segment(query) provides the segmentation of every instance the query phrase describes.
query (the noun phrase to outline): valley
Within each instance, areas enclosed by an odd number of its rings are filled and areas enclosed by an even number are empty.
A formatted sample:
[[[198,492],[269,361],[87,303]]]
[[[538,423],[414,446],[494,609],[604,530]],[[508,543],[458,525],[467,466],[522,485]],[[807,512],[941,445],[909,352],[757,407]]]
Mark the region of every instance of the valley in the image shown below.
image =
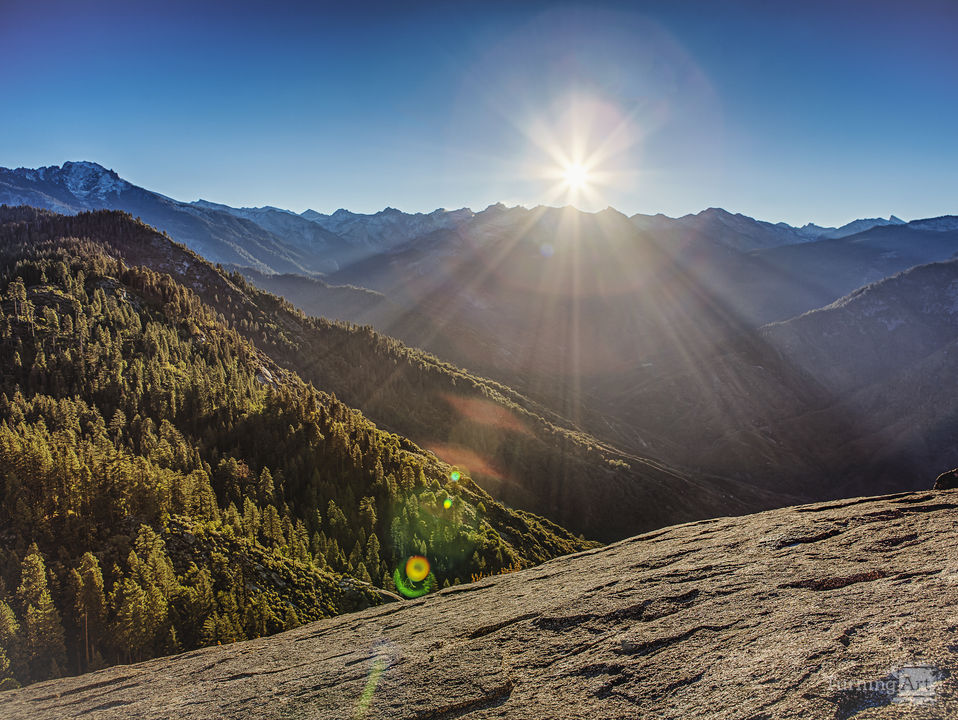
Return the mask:
[[[12,526],[1,577],[14,592],[6,602],[7,684],[264,634],[393,599],[404,556],[429,556],[434,590],[663,527],[818,500],[919,489],[958,460],[952,441],[958,400],[948,392],[955,327],[958,234],[951,221],[863,221],[845,230],[782,227],[713,209],[679,219],[557,208],[492,208],[411,216],[390,209],[374,215],[292,213],[274,208],[240,210],[208,202],[180,203],[131,185],[97,165],[81,164],[34,171],[1,171],[0,202],[28,200],[68,214],[25,208],[0,208],[7,290],[5,294],[6,412],[28,424],[7,426],[5,509]],[[30,643],[26,591],[44,596],[54,644],[41,651]],[[71,597],[91,581],[98,634],[111,627],[119,641],[79,642],[91,612]],[[23,446],[37,444],[39,489],[21,484]],[[29,564],[54,583],[30,592],[22,583]],[[56,493],[58,467],[78,462],[82,472]],[[161,221],[161,233],[120,211],[133,207]],[[149,634],[135,639],[130,628],[138,613],[151,618]],[[206,213],[208,233],[198,236],[181,223]],[[117,506],[111,488],[130,486],[129,500]],[[51,445],[69,430],[68,455]],[[242,558],[230,572],[216,558]],[[53,653],[54,667],[29,659]],[[92,413],[94,426],[69,424]],[[106,472],[110,485],[86,485]],[[270,447],[249,439],[271,436]]]

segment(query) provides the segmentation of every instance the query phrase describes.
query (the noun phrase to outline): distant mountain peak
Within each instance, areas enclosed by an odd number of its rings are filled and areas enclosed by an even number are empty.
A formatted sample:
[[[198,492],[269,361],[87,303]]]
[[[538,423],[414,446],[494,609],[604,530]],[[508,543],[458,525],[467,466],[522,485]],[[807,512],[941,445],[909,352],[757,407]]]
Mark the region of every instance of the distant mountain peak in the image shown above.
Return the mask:
[[[113,173],[113,171],[107,169],[103,166],[93,161],[81,160],[83,161],[65,161],[60,168],[65,171],[82,170],[88,170],[103,173]]]
[[[56,183],[63,186],[78,199],[96,198],[102,200],[108,195],[120,192],[132,186],[120,178],[116,172],[91,161],[66,161],[60,166],[47,166],[36,169],[18,168],[15,172],[25,179]]]
[[[810,240],[836,239],[867,231],[875,227],[880,227],[892,225],[905,225],[905,221],[891,214],[887,220],[879,217],[871,218],[861,218],[854,220],[839,227],[824,227],[810,222],[796,230],[799,233]]]
[[[494,213],[497,212],[505,212],[508,208],[503,202],[497,202],[492,204],[485,208],[484,212],[489,213],[490,211]]]

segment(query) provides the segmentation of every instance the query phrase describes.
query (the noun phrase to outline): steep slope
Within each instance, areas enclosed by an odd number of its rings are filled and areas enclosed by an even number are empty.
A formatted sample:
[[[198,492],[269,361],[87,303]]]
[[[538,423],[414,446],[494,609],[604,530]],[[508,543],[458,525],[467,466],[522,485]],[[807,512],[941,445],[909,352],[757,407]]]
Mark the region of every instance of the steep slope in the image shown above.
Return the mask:
[[[0,695],[0,713],[11,720],[40,720],[76,717],[218,719],[341,718],[609,718],[628,717],[741,719],[752,718],[944,718],[958,714],[958,660],[953,636],[958,595],[958,573],[953,554],[958,524],[958,491],[856,499],[673,527],[596,550],[556,559],[539,567],[450,589],[424,599],[314,623],[277,636],[47,683]]]
[[[352,285],[331,285],[322,279],[293,274],[266,274],[247,268],[231,267],[257,287],[283,298],[312,316],[383,328],[390,327],[402,321],[403,317],[415,311],[407,311],[391,301],[381,293]]]
[[[837,394],[842,394],[876,382],[948,345],[958,337],[958,260],[919,266],[859,289],[827,306],[787,321],[766,326],[762,333],[777,349],[814,374],[825,387]]]
[[[92,667],[271,633],[310,620],[381,602],[389,593],[376,588],[402,585],[401,569],[411,555],[429,557],[430,575],[412,578],[417,591],[457,583],[479,573],[532,564],[591,545],[542,518],[504,508],[471,480],[406,439],[380,430],[362,415],[283,368],[232,328],[222,313],[192,290],[196,287],[228,307],[254,306],[226,276],[198,256],[122,213],[105,211],[68,217],[28,208],[0,209],[0,370],[0,687],[14,679],[24,683]],[[265,346],[273,329],[257,319],[255,332]],[[175,267],[179,282],[161,270]]]
[[[685,372],[662,372],[650,386],[622,394],[619,404],[606,406],[608,416],[630,419],[639,415],[638,407],[694,408],[694,418],[687,412],[685,425],[673,426],[674,438],[688,442],[687,459],[691,466],[760,483],[768,482],[781,491],[804,492],[814,497],[833,497],[920,487],[926,478],[958,464],[958,395],[954,390],[958,335],[958,260],[919,266],[863,288],[823,308],[762,328],[751,351],[732,346],[712,359],[708,390],[716,411],[704,404],[701,384]],[[788,364],[793,398],[787,405],[775,402],[780,389],[768,385],[770,361]]]
[[[469,227],[425,237],[390,254],[338,272],[333,280],[368,283],[393,300],[432,318],[434,327],[397,323],[387,331],[507,384],[574,419],[578,426],[614,445],[696,473],[735,477],[772,490],[821,498],[909,488],[924,474],[941,470],[937,463],[949,458],[947,392],[938,397],[934,422],[924,416],[924,405],[894,402],[898,425],[911,420],[929,430],[940,453],[912,432],[909,452],[875,452],[888,435],[872,425],[885,413],[862,410],[862,402],[881,408],[880,396],[895,395],[896,382],[918,383],[896,375],[856,400],[857,385],[830,382],[836,372],[868,380],[867,363],[896,363],[900,355],[918,359],[952,341],[947,322],[917,321],[922,343],[905,331],[858,338],[859,329],[883,320],[854,318],[830,331],[836,340],[851,331],[857,333],[845,342],[822,343],[803,336],[790,343],[779,333],[757,331],[767,318],[785,318],[828,303],[859,284],[937,257],[950,257],[958,247],[958,239],[947,220],[889,225],[840,239],[790,245],[744,253],[702,235],[669,234],[664,226],[643,233],[612,211],[589,215],[570,210],[498,208],[479,213]],[[907,312],[893,322],[908,325],[913,317]],[[876,456],[888,462],[878,469]]]
[[[433,319],[434,331],[419,337],[420,326],[393,325],[387,331],[483,374],[496,377],[575,421],[584,429],[619,446],[677,465],[691,462],[689,447],[703,452],[717,435],[745,425],[761,428],[778,412],[802,412],[805,396],[815,393],[814,382],[804,377],[754,335],[760,298],[743,291],[742,284],[724,281],[749,256],[715,243],[706,257],[701,251],[687,252],[659,234],[640,231],[628,218],[610,210],[591,215],[572,210],[501,208],[485,210],[466,231],[434,233],[385,258],[371,260],[336,273],[331,280],[368,283],[394,301]],[[784,294],[795,288],[785,278],[778,284]]]
[[[958,464],[958,398],[952,379],[958,370],[958,260],[919,266],[863,288],[827,306],[789,320],[765,326],[750,343],[730,344],[711,358],[706,377],[697,377],[678,367],[661,370],[645,384],[621,390],[618,400],[604,405],[605,418],[621,421],[619,444],[628,445],[627,433],[647,421],[645,414],[658,412],[663,418],[679,418],[678,424],[663,420],[679,448],[665,449],[660,456],[684,449],[687,466],[815,497],[833,497],[920,487],[926,478]],[[607,387],[592,391],[597,396],[610,395],[619,387],[611,379]]]
[[[26,204],[68,214],[97,209],[115,209],[124,211],[165,232],[213,262],[253,267],[265,272],[294,272],[307,274],[328,269],[312,255],[288,244],[256,223],[215,209],[187,204],[134,185],[122,179],[113,171],[91,162],[67,162],[61,167],[53,166],[36,169],[14,169],[0,168],[0,203],[11,205]]]
[[[888,481],[897,475],[897,482],[918,482],[926,474],[936,474],[958,463],[955,435],[958,430],[958,393],[954,392],[958,338],[958,260],[921,266],[864,288],[824,308],[762,329],[767,342],[816,379],[836,401],[807,416],[781,418],[771,432],[788,446],[802,437],[811,457],[845,488],[861,490],[865,478]],[[833,430],[841,418],[853,418],[837,436]]]

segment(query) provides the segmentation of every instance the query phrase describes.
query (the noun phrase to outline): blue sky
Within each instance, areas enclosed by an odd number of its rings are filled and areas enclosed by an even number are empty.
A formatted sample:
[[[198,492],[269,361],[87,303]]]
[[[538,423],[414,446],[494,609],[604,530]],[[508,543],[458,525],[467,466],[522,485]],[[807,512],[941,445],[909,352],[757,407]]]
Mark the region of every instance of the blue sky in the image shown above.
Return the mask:
[[[236,205],[273,205],[295,209],[374,211],[388,205],[409,211],[504,203],[551,204],[680,215],[714,205],[776,222],[840,224],[856,217],[895,214],[907,219],[958,212],[958,51],[952,35],[958,23],[958,2],[643,2],[625,3],[455,2],[440,3],[138,2],[0,1],[0,86],[6,105],[0,116],[0,165],[33,167],[83,159],[99,162],[135,183],[186,201],[201,198]],[[588,191],[572,195],[556,181],[557,167],[572,158],[593,165]]]

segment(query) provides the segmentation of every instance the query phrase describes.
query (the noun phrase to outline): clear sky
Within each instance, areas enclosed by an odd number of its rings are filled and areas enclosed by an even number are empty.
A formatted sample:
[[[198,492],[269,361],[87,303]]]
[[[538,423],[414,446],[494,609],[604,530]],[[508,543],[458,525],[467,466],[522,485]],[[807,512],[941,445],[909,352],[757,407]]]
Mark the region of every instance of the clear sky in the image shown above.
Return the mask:
[[[958,212],[958,2],[870,1],[554,3],[513,1],[419,3],[191,1],[0,0],[0,167],[41,166],[72,160],[96,160],[132,182],[183,200],[206,199],[238,206],[269,204],[294,209],[375,211],[388,205],[409,211],[493,204],[552,204],[678,215],[716,205],[767,220],[835,225],[857,217],[896,214],[906,219]],[[569,162],[584,165],[587,182],[581,192],[570,193],[557,177]]]

